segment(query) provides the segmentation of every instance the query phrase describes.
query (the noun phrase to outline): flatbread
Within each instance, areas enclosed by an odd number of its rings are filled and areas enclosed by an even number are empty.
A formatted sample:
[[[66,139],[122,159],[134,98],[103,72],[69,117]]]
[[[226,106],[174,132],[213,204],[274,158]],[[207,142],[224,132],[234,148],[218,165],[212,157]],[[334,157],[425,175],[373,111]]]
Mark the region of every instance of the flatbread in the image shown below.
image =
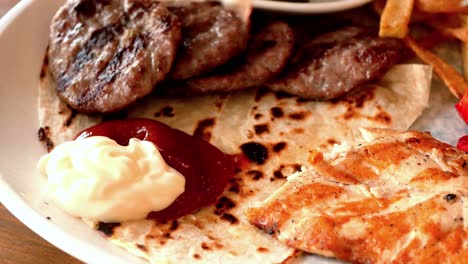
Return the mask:
[[[41,71],[40,78],[40,86],[38,94],[38,111],[40,127],[39,134],[39,139],[45,143],[46,147],[49,152],[57,145],[69,140],[73,140],[77,133],[93,125],[100,123],[103,117],[90,115],[80,114],[58,98],[56,87],[49,70],[48,59],[46,54]]]
[[[248,217],[252,223],[273,236],[286,245],[312,253],[337,258],[355,263],[440,263],[444,262],[457,263],[464,263],[468,257],[467,223],[468,173],[468,154],[436,140],[427,133],[413,131],[401,133],[394,131],[373,129],[364,134],[369,141],[356,145],[336,147],[334,152],[326,153],[313,151],[309,159],[309,163],[302,171],[290,176],[288,182],[259,206],[248,210]]]
[[[143,100],[117,117],[143,117],[156,119],[189,133],[203,138],[227,153],[240,153],[242,148],[263,146],[267,153],[267,158],[260,160],[235,175],[225,192],[216,204],[172,222],[163,224],[148,220],[144,220],[114,224],[90,223],[93,227],[103,232],[110,241],[151,262],[191,262],[196,260],[207,263],[217,262],[230,263],[277,263],[290,261],[298,255],[299,251],[284,245],[250,224],[245,215],[245,210],[252,205],[265,199],[285,183],[287,175],[299,170],[306,162],[308,150],[315,147],[330,148],[336,143],[353,142],[359,136],[358,129],[363,126],[379,127],[406,130],[422,112],[427,105],[430,90],[431,68],[424,65],[397,65],[390,70],[378,84],[342,100],[331,102],[307,101],[283,94],[269,92],[263,89],[245,91],[228,95],[213,95],[188,98],[158,98],[155,94]],[[80,131],[101,121],[103,117],[93,117],[73,112],[59,100],[49,79],[46,63],[42,73],[39,95],[39,118],[44,141],[52,146],[72,139]]]

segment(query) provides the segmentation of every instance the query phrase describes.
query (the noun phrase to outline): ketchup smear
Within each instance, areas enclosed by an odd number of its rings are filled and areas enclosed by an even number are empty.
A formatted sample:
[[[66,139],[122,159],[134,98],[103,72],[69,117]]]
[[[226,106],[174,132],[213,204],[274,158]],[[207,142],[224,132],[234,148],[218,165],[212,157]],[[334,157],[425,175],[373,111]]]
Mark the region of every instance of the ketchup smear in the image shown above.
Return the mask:
[[[118,144],[126,146],[131,138],[149,141],[155,144],[167,164],[183,175],[186,179],[185,190],[170,206],[160,211],[150,213],[147,218],[163,222],[177,218],[194,212],[206,206],[213,204],[222,193],[238,167],[240,161],[238,156],[225,154],[209,143],[154,120],[141,118],[137,119],[116,120],[105,122],[82,131],[76,138],[84,138],[92,136],[105,136],[115,140]]]

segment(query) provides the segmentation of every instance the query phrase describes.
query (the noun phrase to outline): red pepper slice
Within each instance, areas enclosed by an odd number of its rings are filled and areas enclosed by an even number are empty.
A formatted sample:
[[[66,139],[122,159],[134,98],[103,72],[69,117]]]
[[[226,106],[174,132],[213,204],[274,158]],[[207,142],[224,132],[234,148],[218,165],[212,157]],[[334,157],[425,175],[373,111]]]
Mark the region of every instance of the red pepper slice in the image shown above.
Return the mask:
[[[466,136],[461,137],[458,142],[457,147],[459,149],[463,151],[468,152],[468,135],[464,135]]]
[[[464,96],[462,98],[455,106],[459,114],[465,122],[467,125],[468,123],[468,92],[465,92]]]

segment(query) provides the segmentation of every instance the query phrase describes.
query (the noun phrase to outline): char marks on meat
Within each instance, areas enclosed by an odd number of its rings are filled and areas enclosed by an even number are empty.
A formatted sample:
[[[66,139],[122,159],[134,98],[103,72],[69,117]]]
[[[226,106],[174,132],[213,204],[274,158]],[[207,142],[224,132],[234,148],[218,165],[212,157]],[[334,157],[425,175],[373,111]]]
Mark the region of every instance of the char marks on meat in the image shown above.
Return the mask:
[[[172,66],[181,37],[181,28],[179,20],[163,6],[154,2],[148,2],[132,0],[125,1],[115,0],[77,0],[67,2],[54,17],[51,27],[49,55],[51,73],[56,84],[59,97],[73,108],[81,112],[92,113],[104,113],[115,112],[124,108],[138,99],[150,93],[155,85],[164,79]]]
[[[246,48],[249,36],[249,26],[234,11],[228,10],[217,3],[212,2],[198,3],[188,3],[181,1],[172,4],[167,8],[181,20],[182,28],[182,43],[178,51],[176,62],[171,72],[171,78],[177,80],[187,79],[208,72],[225,63],[242,52]]]
[[[311,40],[302,47],[293,58],[291,68],[280,77],[267,85],[273,90],[285,92],[305,98],[327,100],[339,97],[363,84],[381,77],[389,68],[400,60],[403,46],[400,40],[379,38],[367,30],[356,27],[346,27],[339,30],[321,35]]]
[[[304,39],[305,43],[295,40],[300,38],[288,24],[279,21],[256,24],[250,39],[250,24],[248,16],[226,8],[216,2],[156,1],[128,0],[69,0],[57,13],[51,25],[50,46],[48,52],[51,76],[57,87],[58,94],[62,100],[75,110],[85,113],[111,113],[120,111],[140,98],[161,87],[160,81],[167,80],[163,93],[174,95],[189,95],[232,91],[261,86],[305,98],[327,100],[339,97],[360,86],[381,76],[400,59],[403,47],[401,41],[394,39],[380,39],[361,27],[346,27],[336,31]]]
[[[294,34],[291,28],[285,23],[277,21],[268,24],[260,29],[258,33],[254,34],[244,55],[222,67],[221,70],[208,75],[187,80],[183,85],[169,88],[169,93],[174,94],[182,94],[186,95],[201,94],[212,92],[227,92],[261,86],[282,71],[292,53],[294,46]]]

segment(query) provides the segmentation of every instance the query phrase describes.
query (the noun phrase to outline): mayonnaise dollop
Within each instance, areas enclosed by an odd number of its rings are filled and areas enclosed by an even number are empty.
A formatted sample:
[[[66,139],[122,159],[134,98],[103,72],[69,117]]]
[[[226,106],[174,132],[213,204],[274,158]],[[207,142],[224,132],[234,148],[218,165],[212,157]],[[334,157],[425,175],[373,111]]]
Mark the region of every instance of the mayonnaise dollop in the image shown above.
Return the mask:
[[[121,146],[110,138],[99,136],[93,136],[72,141],[59,145],[50,153],[42,157],[38,164],[39,171],[48,177],[48,194],[57,206],[69,214],[86,219],[105,222],[118,222],[131,220],[144,219],[149,212],[162,210],[170,205],[185,189],[185,178],[174,169],[167,165],[158,150],[152,142],[135,139],[130,139],[128,146]]]

